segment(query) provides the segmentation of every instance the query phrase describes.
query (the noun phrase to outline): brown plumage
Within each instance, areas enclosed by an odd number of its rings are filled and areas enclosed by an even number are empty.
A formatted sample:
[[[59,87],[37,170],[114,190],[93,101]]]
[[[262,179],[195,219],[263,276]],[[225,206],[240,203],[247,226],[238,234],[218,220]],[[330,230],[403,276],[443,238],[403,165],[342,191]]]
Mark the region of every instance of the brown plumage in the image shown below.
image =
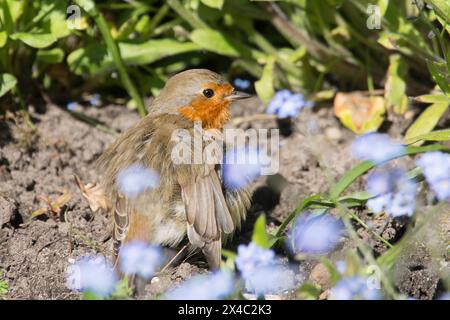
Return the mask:
[[[245,95],[234,91],[233,87],[220,76],[208,70],[194,69],[180,73],[169,79],[165,87],[150,107],[150,114],[123,134],[105,151],[97,162],[104,176],[101,185],[109,201],[114,218],[114,227],[113,236],[115,244],[114,253],[116,257],[121,243],[133,240],[141,240],[165,246],[176,247],[187,236],[192,247],[201,249],[208,261],[210,268],[216,268],[220,266],[222,240],[240,226],[250,202],[248,190],[228,191],[222,186],[220,166],[216,164],[174,164],[171,158],[171,152],[175,143],[172,139],[172,132],[177,129],[185,129],[194,134],[194,121],[202,121],[203,128],[220,131],[229,118],[229,107],[233,100],[245,97]],[[133,198],[127,198],[119,191],[116,174],[134,164],[141,164],[158,172],[160,176],[160,187],[153,189],[148,189]]]

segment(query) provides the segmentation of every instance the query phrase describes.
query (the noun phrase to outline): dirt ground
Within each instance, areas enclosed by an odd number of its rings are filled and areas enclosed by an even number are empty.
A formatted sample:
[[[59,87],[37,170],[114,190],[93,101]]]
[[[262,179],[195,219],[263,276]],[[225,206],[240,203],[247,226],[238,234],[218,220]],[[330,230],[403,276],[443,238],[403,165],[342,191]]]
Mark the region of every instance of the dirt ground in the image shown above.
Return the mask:
[[[75,119],[71,114],[56,106],[48,105],[44,113],[31,112],[32,117],[37,126],[37,133],[30,132],[23,123],[15,124],[13,120],[0,121],[0,280],[5,280],[9,286],[7,294],[0,298],[13,299],[79,299],[79,294],[71,292],[65,285],[65,270],[77,257],[96,252],[109,256],[111,251],[110,220],[105,213],[93,214],[75,185],[73,175],[79,175],[84,182],[96,181],[98,177],[94,169],[94,161],[114,139],[113,135],[86,123]],[[293,133],[281,138],[280,171],[276,177],[260,178],[254,188],[253,205],[246,223],[228,247],[235,250],[237,244],[249,241],[253,223],[257,215],[264,211],[268,216],[268,229],[274,228],[294,209],[301,199],[312,194],[327,192],[332,184],[357,162],[350,157],[350,145],[355,135],[342,127],[332,114],[331,108],[306,109],[290,124],[267,120],[244,121],[246,116],[263,111],[263,106],[255,97],[233,107],[233,118],[244,117],[241,128],[280,128]],[[409,296],[420,299],[434,299],[443,292],[442,272],[449,272],[449,257],[441,252],[429,252],[427,235],[435,232],[424,229],[423,236],[410,246],[410,250],[402,254],[401,262],[394,266],[395,282],[400,291]],[[159,281],[147,285],[146,292],[141,298],[156,297],[172,286],[196,273],[206,271],[201,263],[189,260],[176,267],[166,271],[158,277]],[[121,132],[139,120],[136,113],[121,106],[109,105],[97,108],[84,108],[82,112]],[[399,240],[408,226],[408,221],[374,217],[361,210],[360,217],[378,233],[390,241],[395,242]],[[317,263],[312,260],[305,260],[295,266],[297,281],[301,283],[310,278],[310,274]],[[368,232],[357,226],[357,233],[379,254],[386,250],[384,245],[374,240]],[[345,240],[343,245],[331,255],[333,260],[342,258],[346,249],[355,245]],[[61,196],[69,200],[61,208],[50,210],[47,203],[61,200]],[[390,129],[390,134],[398,135],[409,122],[397,124]],[[450,235],[449,216],[441,226],[444,236]],[[364,182],[363,178],[353,186],[353,190],[362,189]],[[32,213],[42,208],[41,215],[32,219]],[[412,160],[402,160],[407,167],[412,165]],[[278,253],[285,255],[281,248]]]

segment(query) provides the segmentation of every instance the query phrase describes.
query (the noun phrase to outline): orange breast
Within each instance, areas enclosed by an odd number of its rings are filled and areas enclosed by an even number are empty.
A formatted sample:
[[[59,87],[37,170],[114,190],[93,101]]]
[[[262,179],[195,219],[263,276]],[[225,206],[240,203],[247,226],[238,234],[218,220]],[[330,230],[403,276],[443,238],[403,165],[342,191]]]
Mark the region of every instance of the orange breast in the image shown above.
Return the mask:
[[[180,113],[187,118],[193,121],[201,121],[204,129],[209,129],[214,128],[220,130],[229,119],[229,109],[230,101],[226,98],[233,92],[233,87],[227,83],[223,84],[207,83],[201,87],[213,89],[215,93],[213,97],[209,98],[199,94],[199,96],[192,101],[190,105],[184,106],[179,109]]]

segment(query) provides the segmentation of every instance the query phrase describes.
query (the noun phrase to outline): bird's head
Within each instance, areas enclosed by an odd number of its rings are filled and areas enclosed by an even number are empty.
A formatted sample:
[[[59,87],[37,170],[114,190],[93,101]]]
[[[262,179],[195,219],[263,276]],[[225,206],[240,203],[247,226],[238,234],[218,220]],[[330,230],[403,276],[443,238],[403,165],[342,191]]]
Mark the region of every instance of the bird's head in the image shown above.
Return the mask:
[[[180,114],[186,118],[193,121],[201,121],[204,129],[220,129],[229,120],[229,106],[233,101],[249,97],[248,94],[236,91],[222,76],[206,69],[192,69],[177,74],[168,80],[160,95],[156,99],[154,104],[156,108],[163,109],[157,111],[168,112],[175,112]]]

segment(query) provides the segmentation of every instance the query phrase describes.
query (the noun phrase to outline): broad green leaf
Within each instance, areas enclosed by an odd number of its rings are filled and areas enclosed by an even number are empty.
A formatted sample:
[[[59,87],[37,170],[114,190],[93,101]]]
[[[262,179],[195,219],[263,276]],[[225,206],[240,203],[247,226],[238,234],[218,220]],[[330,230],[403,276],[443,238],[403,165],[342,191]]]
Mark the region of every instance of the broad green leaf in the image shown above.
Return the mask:
[[[2,27],[6,31],[8,35],[13,33],[15,24],[20,17],[23,13],[25,4],[25,1],[9,0],[2,0],[2,4],[0,12],[0,19]]]
[[[41,48],[45,48],[53,44],[57,39],[50,33],[24,33],[18,32],[20,33],[15,33],[9,36],[14,40],[19,40],[32,47],[40,49]]]
[[[0,48],[4,47],[7,42],[7,37],[8,39],[7,32],[5,31],[0,31]]]
[[[92,15],[96,15],[98,12],[96,8],[95,3],[93,0],[75,0],[75,3],[78,5],[85,11],[89,14]]]
[[[407,72],[407,65],[402,57],[398,54],[390,55],[390,64],[388,70],[387,80],[385,86],[385,91],[386,109],[391,109],[392,108],[395,113],[399,114],[403,114],[407,111],[408,107],[408,99],[406,93],[406,83],[405,79]]]
[[[51,64],[58,63],[62,62],[64,58],[64,51],[60,48],[52,48],[54,49],[44,50],[38,50],[37,55],[37,59],[42,62]]]
[[[14,24],[16,24],[19,18],[23,15],[25,8],[27,4],[27,1],[15,0],[5,0],[8,2],[12,19]]]
[[[123,60],[126,65],[146,65],[161,59],[172,56],[177,54],[200,50],[200,47],[193,43],[189,42],[182,43],[171,39],[160,39],[156,40],[151,40],[141,43],[118,43],[121,54]],[[96,43],[83,48],[78,49],[69,54],[67,60],[71,70],[75,73],[80,75],[85,73],[94,74],[109,71],[116,67],[111,56],[104,45],[100,43]]]
[[[201,0],[202,3],[207,6],[213,8],[220,9],[218,10],[222,9],[224,2],[224,0]]]
[[[443,28],[445,28],[448,34],[450,35],[450,23],[446,22],[445,19],[442,18],[438,16],[437,19],[439,21]]]
[[[380,33],[379,42],[383,45],[399,51],[408,55],[432,57],[433,53],[425,39],[415,24],[407,18],[407,14],[403,8],[403,6],[399,6],[395,1],[384,1],[384,5],[380,5],[381,9],[385,11],[383,15],[383,29],[387,30]],[[418,47],[421,50],[417,50]]]
[[[258,218],[255,223],[253,232],[252,241],[256,243],[259,246],[263,248],[270,248],[269,236],[266,230],[266,222],[265,215],[261,214]]]
[[[65,37],[69,35],[70,31],[68,27],[68,22],[66,16],[67,3],[64,1],[51,1],[47,0],[45,6],[42,6],[42,10],[46,12],[51,4],[55,6],[44,20],[43,27],[46,32],[50,33],[57,39]]]
[[[450,2],[447,0],[425,0],[425,2],[431,5],[436,13],[442,18],[446,20],[447,24],[450,24]]]
[[[7,73],[2,73],[4,74],[0,74],[0,97],[2,97],[4,95],[13,88],[14,88],[17,83],[17,79],[12,75]]]
[[[387,32],[381,32],[378,39],[378,43],[384,47],[389,50],[396,50],[410,56],[414,54],[414,51],[410,48],[408,47],[408,43],[399,35],[395,33],[389,32],[385,31]]]
[[[389,0],[378,0],[378,4],[377,2],[380,12],[381,16],[383,16],[385,15],[389,5]]]
[[[418,141],[449,141],[450,139],[450,129],[445,129],[447,130],[438,130],[434,131],[421,135],[409,138],[406,140],[405,138],[405,144],[410,144],[414,143]]]
[[[406,133],[404,138],[405,142],[409,141],[415,137],[423,135],[428,133],[432,131],[448,107],[449,103],[436,103],[431,105],[424,111],[420,115],[415,121],[408,129]],[[418,142],[417,145],[419,145],[423,142]]]
[[[414,100],[419,102],[426,103],[445,103],[450,104],[450,97],[442,94],[429,94],[427,95],[423,95],[415,97],[414,96]]]
[[[262,78],[254,83],[256,92],[261,100],[267,105],[274,94],[274,64],[275,60],[272,56],[267,62],[263,70]]]
[[[196,29],[191,33],[190,37],[191,41],[195,43],[206,50],[217,53],[223,55],[235,57],[244,56],[248,55],[249,49],[242,44],[221,32],[210,29]]]
[[[7,34],[11,34],[13,32],[14,24],[10,9],[8,2],[8,1],[3,0],[5,1],[2,1],[2,9],[0,12],[0,16],[2,24],[2,28],[4,28]]]
[[[439,63],[431,61],[427,61],[427,65],[433,79],[440,88],[445,94],[450,95],[450,75],[449,75],[446,63]]]

